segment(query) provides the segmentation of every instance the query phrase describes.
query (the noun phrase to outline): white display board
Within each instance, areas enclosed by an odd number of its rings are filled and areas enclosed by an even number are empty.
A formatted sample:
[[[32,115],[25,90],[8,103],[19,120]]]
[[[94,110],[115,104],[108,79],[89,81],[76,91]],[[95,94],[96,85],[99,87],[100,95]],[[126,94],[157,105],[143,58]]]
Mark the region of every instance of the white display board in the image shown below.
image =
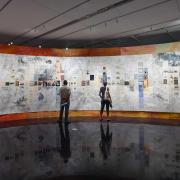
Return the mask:
[[[33,56],[12,55],[0,54],[0,70],[1,74],[0,79],[0,114],[5,114],[26,112],[55,111],[59,109],[59,101],[60,103],[59,90],[64,79],[68,80],[68,86],[70,86],[72,92],[70,109],[75,110],[100,110],[100,103],[99,90],[102,85],[103,79],[103,72],[106,73],[107,82],[112,98],[114,111],[144,111],[167,112],[180,112],[179,80],[180,74],[180,53],[176,52],[177,53],[166,53],[138,55],[95,57],[55,57]]]

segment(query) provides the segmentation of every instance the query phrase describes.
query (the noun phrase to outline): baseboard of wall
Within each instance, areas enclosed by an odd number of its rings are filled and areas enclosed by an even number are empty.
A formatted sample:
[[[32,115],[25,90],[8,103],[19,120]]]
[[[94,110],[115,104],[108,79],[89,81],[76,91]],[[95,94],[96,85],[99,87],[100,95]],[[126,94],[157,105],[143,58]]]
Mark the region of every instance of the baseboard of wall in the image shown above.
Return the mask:
[[[180,113],[175,113],[149,112],[121,111],[111,111],[110,114],[110,118],[112,122],[143,123],[153,124],[172,125],[180,125]],[[38,112],[22,113],[10,114],[0,115],[0,127],[6,127],[15,126],[28,125],[40,123],[54,123],[58,121],[59,116],[59,112],[55,111],[50,111],[52,112]],[[72,122],[84,121],[95,122],[99,121],[99,111],[70,111],[69,118]],[[106,121],[106,113],[104,113],[104,118]]]

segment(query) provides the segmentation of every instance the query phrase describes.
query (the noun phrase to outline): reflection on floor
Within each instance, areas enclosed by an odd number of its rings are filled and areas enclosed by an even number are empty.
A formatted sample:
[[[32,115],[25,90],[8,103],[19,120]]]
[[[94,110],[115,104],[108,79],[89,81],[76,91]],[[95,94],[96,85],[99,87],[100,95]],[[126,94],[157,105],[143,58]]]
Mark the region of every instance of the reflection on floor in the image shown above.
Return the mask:
[[[111,179],[132,179],[157,180],[180,179],[180,127],[176,126],[151,125],[142,123],[137,124],[102,121],[104,122],[76,122],[69,124],[60,124],[56,123],[46,124],[38,124],[34,125],[4,128],[0,129],[0,179],[5,180],[33,180],[46,179],[50,180],[57,179],[80,179],[87,178],[98,179],[104,177]]]

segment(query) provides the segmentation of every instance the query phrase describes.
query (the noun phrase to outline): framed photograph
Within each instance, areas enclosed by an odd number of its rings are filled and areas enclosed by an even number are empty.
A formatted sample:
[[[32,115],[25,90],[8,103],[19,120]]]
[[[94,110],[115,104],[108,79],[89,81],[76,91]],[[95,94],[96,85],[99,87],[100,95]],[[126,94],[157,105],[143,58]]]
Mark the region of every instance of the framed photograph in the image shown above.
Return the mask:
[[[90,80],[93,81],[94,81],[94,75],[90,75]]]

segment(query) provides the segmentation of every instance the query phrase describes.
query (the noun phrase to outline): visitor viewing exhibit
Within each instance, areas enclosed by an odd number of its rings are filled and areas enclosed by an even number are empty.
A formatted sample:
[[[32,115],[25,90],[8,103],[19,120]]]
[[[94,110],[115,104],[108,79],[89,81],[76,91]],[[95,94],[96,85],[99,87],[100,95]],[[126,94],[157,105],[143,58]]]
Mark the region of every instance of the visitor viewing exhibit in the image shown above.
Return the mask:
[[[128,180],[180,180],[180,174],[180,0],[75,0],[0,0],[0,7],[0,137],[0,180],[79,180],[83,179]]]

